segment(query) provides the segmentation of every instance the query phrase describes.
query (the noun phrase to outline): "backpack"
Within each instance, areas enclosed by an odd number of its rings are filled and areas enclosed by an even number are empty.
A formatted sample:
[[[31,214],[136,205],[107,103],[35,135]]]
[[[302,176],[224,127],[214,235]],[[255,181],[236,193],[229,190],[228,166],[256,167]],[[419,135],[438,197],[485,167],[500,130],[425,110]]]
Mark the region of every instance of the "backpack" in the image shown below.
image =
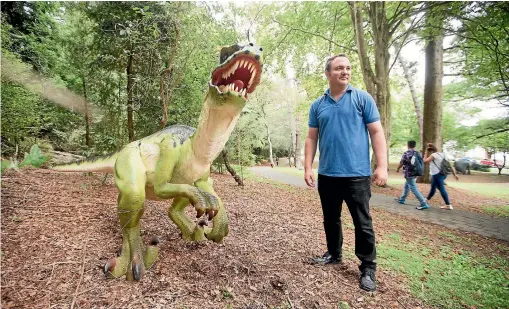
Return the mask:
[[[437,154],[442,157],[443,161],[442,159],[441,165],[439,168],[440,171],[439,174],[446,176],[452,172],[452,167],[450,163],[445,157],[445,155],[443,156],[438,153]],[[438,167],[434,161],[432,162]]]
[[[410,160],[411,174],[413,176],[423,176],[424,174],[424,164],[423,159],[419,152],[415,151],[414,152]]]

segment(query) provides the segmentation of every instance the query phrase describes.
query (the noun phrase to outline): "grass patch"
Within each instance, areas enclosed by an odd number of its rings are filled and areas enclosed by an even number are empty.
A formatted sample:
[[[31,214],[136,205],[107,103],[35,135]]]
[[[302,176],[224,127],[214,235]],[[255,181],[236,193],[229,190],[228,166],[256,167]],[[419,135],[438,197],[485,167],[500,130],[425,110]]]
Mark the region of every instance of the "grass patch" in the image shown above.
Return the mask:
[[[509,205],[504,205],[506,206],[496,206],[483,208],[483,212],[487,213],[487,214],[499,216],[504,217],[509,217]]]
[[[297,176],[303,178],[304,178],[304,170],[300,170],[296,168],[284,167],[278,167],[277,166],[276,171],[284,173],[290,175]],[[317,169],[313,169],[313,172],[315,176],[316,178],[318,174],[317,172],[319,171]]]
[[[459,241],[460,239],[460,237],[459,237],[454,234],[450,232],[444,231],[446,232],[438,232],[438,235],[443,236],[455,241]]]
[[[408,281],[412,294],[431,305],[447,308],[479,307],[486,308],[501,308],[506,307],[509,299],[509,262],[500,256],[489,259],[478,257],[467,251],[457,252],[446,246],[442,247],[438,253],[431,250],[421,245],[405,242],[398,239],[397,234],[391,234],[388,238],[377,246],[380,265],[404,275]]]
[[[447,183],[447,185],[454,188],[458,188],[467,190],[482,195],[489,197],[509,198],[509,190],[507,190],[507,183],[462,183],[460,178],[460,181],[455,181],[451,179]]]

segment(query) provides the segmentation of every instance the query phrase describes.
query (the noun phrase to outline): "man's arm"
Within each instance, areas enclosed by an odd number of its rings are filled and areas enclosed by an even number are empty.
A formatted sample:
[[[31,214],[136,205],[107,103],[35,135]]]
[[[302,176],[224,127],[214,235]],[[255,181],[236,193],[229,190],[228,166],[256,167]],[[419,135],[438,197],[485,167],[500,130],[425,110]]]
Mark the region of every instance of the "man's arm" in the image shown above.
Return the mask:
[[[305,176],[305,181],[307,185],[311,187],[315,187],[314,177],[312,168],[312,164],[316,153],[318,137],[318,128],[309,127],[308,134],[306,138],[305,145],[305,158],[304,162]]]
[[[399,173],[399,170],[402,168],[403,164],[401,161],[397,168],[396,172]]]
[[[370,136],[372,147],[375,155],[376,161],[376,168],[373,174],[373,180],[372,180],[375,185],[382,186],[386,184],[388,176],[387,169],[388,169],[387,152],[387,148],[386,141],[383,129],[380,121],[377,121],[367,124],[367,126]]]

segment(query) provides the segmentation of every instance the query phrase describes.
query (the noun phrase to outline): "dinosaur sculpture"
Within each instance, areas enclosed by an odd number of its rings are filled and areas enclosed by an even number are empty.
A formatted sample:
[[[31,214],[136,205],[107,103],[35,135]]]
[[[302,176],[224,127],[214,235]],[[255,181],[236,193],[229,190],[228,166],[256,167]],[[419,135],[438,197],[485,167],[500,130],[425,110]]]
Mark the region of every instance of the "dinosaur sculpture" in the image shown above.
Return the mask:
[[[105,276],[117,278],[126,275],[127,280],[141,280],[144,273],[155,261],[158,253],[157,239],[153,239],[148,247],[144,250],[140,234],[140,219],[144,211],[144,199],[159,200],[174,199],[168,211],[168,217],[179,227],[183,239],[197,241],[207,239],[220,243],[228,233],[228,223],[227,214],[223,204],[214,190],[209,173],[210,165],[222,150],[236,124],[250,93],[254,91],[260,81],[262,69],[262,48],[250,43],[245,46],[235,45],[223,48],[220,53],[220,65],[213,70],[203,105],[197,129],[182,125],[170,126],[154,134],[129,144],[116,153],[101,157],[90,158],[68,164],[53,166],[54,170],[69,172],[112,172],[119,192],[118,201],[118,213],[123,239],[121,253],[117,258],[109,260],[104,266]],[[191,203],[197,211],[197,222],[193,222],[183,211]],[[208,220],[212,220],[212,227],[208,227]]]

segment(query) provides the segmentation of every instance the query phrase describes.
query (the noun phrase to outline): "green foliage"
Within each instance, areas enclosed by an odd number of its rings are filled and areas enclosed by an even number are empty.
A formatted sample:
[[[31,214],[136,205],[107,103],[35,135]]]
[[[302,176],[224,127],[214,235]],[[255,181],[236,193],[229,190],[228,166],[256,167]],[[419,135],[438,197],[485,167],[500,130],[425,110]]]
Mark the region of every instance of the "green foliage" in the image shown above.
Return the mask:
[[[507,104],[509,97],[509,73],[507,69],[509,65],[509,36],[507,32],[507,24],[509,24],[509,14],[506,2],[477,2],[468,3],[459,14],[455,16],[461,23],[455,44],[459,49],[458,53],[464,60],[464,64],[458,68],[463,76],[470,82],[471,87],[465,89],[462,97],[469,97],[496,98]]]
[[[182,124],[196,126],[211,70],[217,63],[219,46],[246,41],[245,32],[249,28],[251,39],[264,47],[264,81],[248,105],[227,145],[232,162],[248,165],[268,157],[267,125],[270,132],[274,155],[285,156],[292,152],[292,134],[300,127],[302,142],[306,134],[309,104],[321,94],[326,86],[323,68],[325,59],[332,54],[348,53],[353,66],[352,85],[364,88],[347,2],[317,2],[251,3],[244,5],[192,2],[155,3],[151,2],[37,2],[19,1],[2,3],[2,55],[13,55],[54,82],[84,96],[89,103],[102,110],[90,118],[90,127],[93,143],[92,147],[85,146],[85,122],[83,117],[55,106],[18,85],[2,80],[2,155],[11,155],[17,145],[23,153],[33,144],[48,141],[58,150],[95,154],[116,150],[127,143],[127,62],[132,56],[134,69],[133,106],[135,139],[154,133],[163,115],[160,93],[161,74],[168,66],[171,53],[176,50],[173,72],[162,80],[169,96],[167,125]],[[456,19],[461,22],[459,29],[446,29],[457,36],[453,44],[462,48],[449,50],[449,60],[461,62],[456,68],[465,77],[462,81],[447,87],[444,97],[448,107],[444,113],[443,122],[444,141],[456,141],[459,149],[465,149],[479,143],[498,150],[505,135],[476,140],[472,139],[486,131],[459,126],[459,122],[479,111],[450,103],[466,96],[486,98],[501,95],[507,71],[498,69],[507,67],[507,37],[502,26],[507,18],[503,4],[474,2],[453,4],[440,18]],[[418,139],[417,122],[411,98],[401,77],[391,74],[391,91],[402,95],[392,95],[392,145],[403,145],[409,139]],[[420,3],[387,3],[385,7],[389,18],[399,9],[410,12]],[[374,44],[368,19],[365,15],[369,59],[374,63]],[[393,36],[399,36],[410,23],[405,18]]]
[[[29,63],[37,70],[46,74],[51,74],[53,69],[57,66],[60,51],[57,44],[55,44],[54,35],[56,31],[57,25],[54,15],[59,7],[57,2],[13,1],[15,2],[2,2],[2,28],[7,27],[2,30],[2,39],[6,38],[6,44],[2,43],[2,47],[17,54],[25,62]]]
[[[349,304],[348,303],[344,301],[340,301],[338,304],[338,308],[341,309],[349,309],[351,308]]]
[[[468,252],[457,252],[447,247],[442,247],[439,254],[435,254],[420,245],[395,240],[395,238],[378,245],[381,264],[405,275],[409,281],[412,293],[429,304],[451,308],[477,307],[490,308],[499,308],[504,307],[509,296],[509,286],[506,275],[509,270],[509,262],[501,257],[493,257],[489,259],[475,256]]]
[[[54,140],[55,148],[59,148],[67,142],[67,138],[72,131],[76,128],[76,124],[79,120],[79,116],[64,108],[56,105],[34,94],[23,87],[6,81],[2,81],[2,89],[1,93],[2,107],[2,121],[1,125],[2,129],[2,155],[12,155],[17,144],[21,146],[24,145],[28,148],[20,148],[21,151],[29,151],[28,147],[32,145],[36,139],[49,139]]]
[[[13,169],[18,170],[19,166],[17,165],[19,164],[17,160],[13,159],[9,160],[2,159],[1,162],[1,173],[5,173],[3,172],[8,169]]]
[[[19,167],[30,165],[35,167],[39,167],[47,161],[48,159],[41,151],[37,144],[34,144],[31,148],[29,153],[25,153],[24,160],[20,163]]]

